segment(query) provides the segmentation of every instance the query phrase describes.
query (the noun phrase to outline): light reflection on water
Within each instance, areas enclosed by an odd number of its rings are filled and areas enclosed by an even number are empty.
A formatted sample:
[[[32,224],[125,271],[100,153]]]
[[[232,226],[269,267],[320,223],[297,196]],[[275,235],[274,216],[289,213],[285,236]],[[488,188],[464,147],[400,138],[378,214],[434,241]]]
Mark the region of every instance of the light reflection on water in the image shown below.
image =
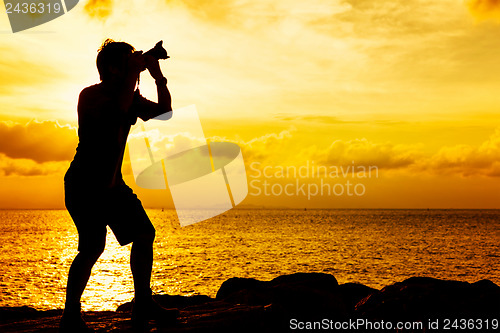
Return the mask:
[[[500,237],[500,210],[307,210],[233,210],[213,219],[184,228],[177,227],[175,211],[147,210],[157,230],[153,276],[153,290],[159,293],[186,295],[203,294],[214,296],[223,281],[234,276],[269,280],[279,275],[297,272],[325,272],[333,274],[341,283],[358,282],[377,288],[414,276],[426,276],[472,282],[487,278],[500,285],[500,277],[498,241]],[[76,230],[67,211],[28,210],[24,211],[0,211],[0,306],[30,305],[40,309],[59,308],[63,307],[67,272],[78,247]],[[106,249],[94,268],[83,299],[83,309],[88,310],[115,310],[117,306],[133,298],[133,285],[129,264],[130,246],[120,247],[112,234],[108,232]]]

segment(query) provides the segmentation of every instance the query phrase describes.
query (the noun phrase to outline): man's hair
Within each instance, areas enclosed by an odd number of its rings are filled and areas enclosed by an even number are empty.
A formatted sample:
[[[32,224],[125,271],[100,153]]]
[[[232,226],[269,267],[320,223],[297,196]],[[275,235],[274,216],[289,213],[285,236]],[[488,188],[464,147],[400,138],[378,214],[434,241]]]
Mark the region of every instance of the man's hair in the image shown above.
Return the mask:
[[[110,67],[115,66],[119,67],[125,65],[126,56],[133,53],[136,49],[131,45],[124,42],[116,42],[111,39],[106,39],[99,49],[96,61],[97,68],[100,76],[101,81],[107,79],[111,76]]]

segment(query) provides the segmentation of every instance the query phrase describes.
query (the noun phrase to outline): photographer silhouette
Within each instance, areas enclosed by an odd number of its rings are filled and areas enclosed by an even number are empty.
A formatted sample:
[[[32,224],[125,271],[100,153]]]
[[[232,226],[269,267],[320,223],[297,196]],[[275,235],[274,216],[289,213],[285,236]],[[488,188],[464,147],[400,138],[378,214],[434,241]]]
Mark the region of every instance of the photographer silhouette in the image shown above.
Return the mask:
[[[101,82],[81,90],[78,105],[78,129],[79,143],[73,160],[65,176],[65,204],[78,230],[79,238],[78,253],[71,266],[68,276],[65,307],[60,326],[61,332],[92,332],[81,317],[80,299],[90,277],[92,268],[105,248],[106,236],[106,226],[109,225],[121,246],[132,243],[130,264],[134,282],[135,297],[132,315],[133,324],[139,328],[145,328],[150,318],[174,321],[178,314],[176,309],[166,310],[153,301],[150,283],[153,260],[153,244],[155,236],[155,230],[138,198],[123,180],[121,170],[126,143],[131,126],[136,123],[138,117],[145,121],[172,110],[170,93],[167,87],[167,81],[160,69],[158,59],[168,57],[159,43],[150,51],[144,54],[128,44],[107,39],[98,51],[97,66]],[[158,104],[144,98],[136,87],[139,76],[146,68],[157,84]]]

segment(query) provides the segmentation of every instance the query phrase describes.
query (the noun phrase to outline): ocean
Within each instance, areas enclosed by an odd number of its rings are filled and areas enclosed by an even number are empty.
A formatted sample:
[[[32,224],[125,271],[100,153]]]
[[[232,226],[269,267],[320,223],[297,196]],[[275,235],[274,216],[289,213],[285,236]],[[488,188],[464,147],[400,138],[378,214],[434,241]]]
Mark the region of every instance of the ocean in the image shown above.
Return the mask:
[[[377,289],[413,276],[423,276],[472,282],[487,278],[500,285],[500,210],[249,210],[239,209],[230,211],[207,221],[180,228],[173,210],[146,210],[157,230],[152,285],[153,292],[175,295],[191,295],[202,294],[214,297],[222,282],[232,277],[244,277],[269,280],[280,275],[301,272],[321,272],[333,274],[340,283],[357,282]],[[26,305],[43,310],[63,307],[68,268],[77,252],[78,235],[69,214],[64,210],[0,210],[0,306],[19,306]],[[83,310],[115,310],[117,306],[133,298],[133,283],[129,265],[130,246],[121,247],[108,229],[107,248],[96,265],[82,300]]]

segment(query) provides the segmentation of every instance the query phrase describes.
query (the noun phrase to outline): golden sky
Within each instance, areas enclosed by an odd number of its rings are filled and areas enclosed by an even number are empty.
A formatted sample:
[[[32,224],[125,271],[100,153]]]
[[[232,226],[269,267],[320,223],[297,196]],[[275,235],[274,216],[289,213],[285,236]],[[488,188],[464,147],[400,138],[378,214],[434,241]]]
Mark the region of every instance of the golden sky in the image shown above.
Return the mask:
[[[126,41],[145,51],[161,39],[172,57],[160,65],[169,80],[174,109],[196,104],[205,133],[213,141],[234,141],[242,147],[249,182],[258,179],[243,205],[286,207],[383,208],[500,208],[500,5],[500,1],[424,0],[310,0],[231,0],[225,1],[173,0],[141,1],[93,0],[81,2],[64,16],[24,32],[12,34],[5,11],[0,16],[0,208],[63,208],[63,176],[73,156],[78,140],[76,133],[76,105],[79,92],[85,87],[98,82],[95,60],[97,49],[105,38]],[[377,166],[378,174],[373,178],[345,177],[323,179],[329,182],[344,184],[347,180],[364,185],[365,192],[362,196],[336,195],[255,195],[266,179],[257,177],[257,169],[277,170],[281,167],[313,165],[330,167]],[[147,207],[171,206],[170,194],[166,191],[140,189],[135,187],[128,160],[124,166],[125,177]],[[321,178],[273,177],[267,182],[281,186],[298,181],[308,184],[320,183]],[[141,78],[141,92],[147,97],[155,99],[154,82],[144,74]]]

